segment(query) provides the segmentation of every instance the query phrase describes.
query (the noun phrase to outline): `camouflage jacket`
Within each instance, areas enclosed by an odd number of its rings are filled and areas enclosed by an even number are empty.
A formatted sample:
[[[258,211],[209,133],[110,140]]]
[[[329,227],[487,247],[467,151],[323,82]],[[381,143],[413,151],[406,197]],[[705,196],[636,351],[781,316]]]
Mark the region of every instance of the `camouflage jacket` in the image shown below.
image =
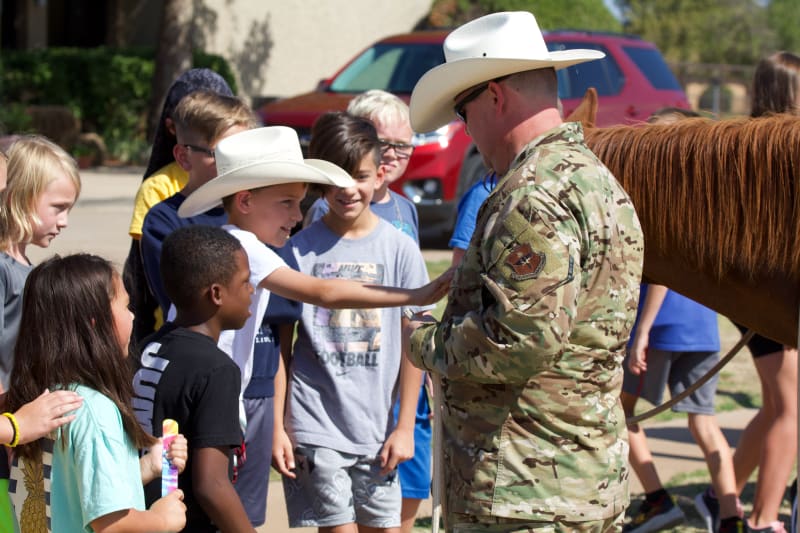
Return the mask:
[[[411,359],[417,365],[441,376],[443,393],[444,461],[447,512],[536,520],[588,521],[608,518],[621,512],[628,505],[628,451],[624,417],[619,401],[624,351],[636,313],[643,256],[643,236],[632,202],[613,176],[584,144],[581,125],[569,122],[542,135],[528,144],[479,211],[475,233],[452,283],[448,305],[440,323],[418,328],[411,340]]]

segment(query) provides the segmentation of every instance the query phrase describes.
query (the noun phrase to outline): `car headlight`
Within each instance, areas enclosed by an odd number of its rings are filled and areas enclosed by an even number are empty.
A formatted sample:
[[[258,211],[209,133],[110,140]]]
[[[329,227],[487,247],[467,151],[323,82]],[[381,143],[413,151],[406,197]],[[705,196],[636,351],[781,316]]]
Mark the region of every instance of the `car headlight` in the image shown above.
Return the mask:
[[[442,203],[443,197],[442,185],[440,180],[435,178],[426,178],[424,179],[410,180],[403,183],[402,190],[405,196],[418,205],[438,205]]]
[[[434,131],[426,133],[415,133],[412,138],[412,144],[416,147],[430,144],[437,143],[443,148],[447,147],[457,128],[459,123],[454,121]]]

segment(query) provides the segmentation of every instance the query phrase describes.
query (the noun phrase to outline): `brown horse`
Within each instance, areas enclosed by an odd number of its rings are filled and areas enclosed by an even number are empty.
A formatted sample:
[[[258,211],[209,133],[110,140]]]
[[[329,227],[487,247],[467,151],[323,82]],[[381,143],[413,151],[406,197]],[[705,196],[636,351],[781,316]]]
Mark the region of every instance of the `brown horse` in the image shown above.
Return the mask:
[[[671,125],[623,126],[586,130],[586,142],[615,175],[631,197],[639,215],[645,235],[645,255],[644,274],[646,280],[663,284],[766,336],[791,346],[797,346],[800,266],[800,118],[780,115],[768,118],[715,121],[707,119],[687,119]]]

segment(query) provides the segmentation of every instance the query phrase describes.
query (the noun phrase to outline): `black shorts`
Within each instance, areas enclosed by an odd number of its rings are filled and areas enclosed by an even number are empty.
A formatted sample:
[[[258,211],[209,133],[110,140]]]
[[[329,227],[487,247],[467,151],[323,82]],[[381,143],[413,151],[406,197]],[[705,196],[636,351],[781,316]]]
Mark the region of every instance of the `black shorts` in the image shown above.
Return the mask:
[[[754,334],[747,344],[754,358],[758,358],[773,353],[783,351],[783,344],[777,342],[771,339],[762,336],[758,334]],[[748,328],[737,323],[733,323],[744,335],[748,330]]]

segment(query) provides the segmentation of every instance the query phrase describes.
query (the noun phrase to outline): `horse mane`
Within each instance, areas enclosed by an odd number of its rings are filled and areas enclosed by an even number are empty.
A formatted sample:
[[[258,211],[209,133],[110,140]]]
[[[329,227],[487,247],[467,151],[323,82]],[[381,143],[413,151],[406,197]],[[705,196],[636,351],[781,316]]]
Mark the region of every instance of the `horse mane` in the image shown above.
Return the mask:
[[[668,125],[621,126],[586,130],[586,142],[618,179],[633,201],[645,232],[645,247],[661,255],[681,258],[692,269],[707,273],[719,279],[732,272],[750,279],[755,272],[770,274],[784,272],[796,280],[800,271],[800,198],[798,183],[800,176],[800,119],[789,115],[775,115],[763,118],[714,121],[703,118],[687,119]]]

